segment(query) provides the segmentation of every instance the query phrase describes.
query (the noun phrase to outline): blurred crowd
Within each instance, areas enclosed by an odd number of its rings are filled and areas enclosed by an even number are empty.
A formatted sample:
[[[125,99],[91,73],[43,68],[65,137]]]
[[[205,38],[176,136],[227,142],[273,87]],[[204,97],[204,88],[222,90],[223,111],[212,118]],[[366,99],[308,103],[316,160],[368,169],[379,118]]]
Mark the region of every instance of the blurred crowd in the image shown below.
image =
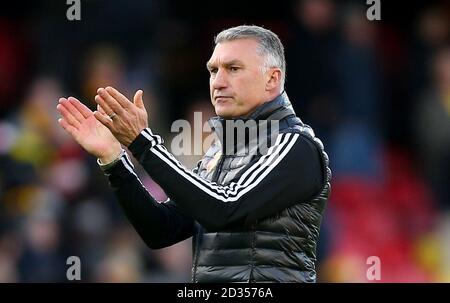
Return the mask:
[[[76,96],[93,110],[96,88],[112,85],[131,97],[137,89],[143,89],[151,127],[165,137],[168,147],[174,135],[169,126],[177,119],[193,120],[195,111],[202,112],[204,120],[215,115],[209,100],[208,75],[205,64],[213,50],[213,36],[224,28],[245,23],[265,26],[278,34],[285,45],[287,61],[286,89],[297,113],[304,122],[312,126],[329,154],[333,173],[332,192],[322,227],[317,266],[319,282],[369,282],[366,275],[368,256],[378,256],[381,262],[381,282],[450,282],[450,3],[446,1],[412,1],[402,7],[382,5],[382,21],[367,21],[365,1],[297,0],[285,1],[275,10],[271,6],[243,4],[234,0],[227,4],[240,9],[219,11],[211,4],[205,4],[203,13],[186,1],[81,1],[81,21],[67,21],[65,3],[33,2],[28,5],[5,7],[0,16],[0,282],[66,282],[67,257],[78,256],[81,261],[81,279],[85,282],[184,282],[190,280],[191,252],[190,239],[165,249],[151,250],[144,245],[127,221],[94,158],[82,150],[57,124],[56,104],[61,96]],[[143,183],[159,202],[167,199],[163,190],[137,165],[137,170]],[[182,156],[179,160],[192,169],[199,156]]]

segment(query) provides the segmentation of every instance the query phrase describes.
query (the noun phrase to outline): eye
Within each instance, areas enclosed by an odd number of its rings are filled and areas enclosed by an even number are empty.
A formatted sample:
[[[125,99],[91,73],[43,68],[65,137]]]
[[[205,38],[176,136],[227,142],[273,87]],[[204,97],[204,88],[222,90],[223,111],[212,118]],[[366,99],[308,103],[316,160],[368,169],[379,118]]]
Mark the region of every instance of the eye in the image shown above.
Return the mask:
[[[236,66],[231,66],[230,69],[232,72],[235,72],[239,70],[240,68]]]
[[[217,68],[210,68],[209,71],[211,75],[213,75],[217,73]]]

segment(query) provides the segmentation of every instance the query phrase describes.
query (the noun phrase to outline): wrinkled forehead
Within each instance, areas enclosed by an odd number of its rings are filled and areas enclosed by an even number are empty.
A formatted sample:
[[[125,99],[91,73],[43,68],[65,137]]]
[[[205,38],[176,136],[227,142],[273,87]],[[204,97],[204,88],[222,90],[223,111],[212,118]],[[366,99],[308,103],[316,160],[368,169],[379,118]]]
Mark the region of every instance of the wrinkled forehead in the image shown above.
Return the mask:
[[[243,38],[230,41],[225,41],[218,43],[215,47],[210,59],[207,63],[207,66],[215,66],[229,62],[238,61],[245,63],[260,63],[262,57],[259,53],[259,44],[256,40],[247,38]]]

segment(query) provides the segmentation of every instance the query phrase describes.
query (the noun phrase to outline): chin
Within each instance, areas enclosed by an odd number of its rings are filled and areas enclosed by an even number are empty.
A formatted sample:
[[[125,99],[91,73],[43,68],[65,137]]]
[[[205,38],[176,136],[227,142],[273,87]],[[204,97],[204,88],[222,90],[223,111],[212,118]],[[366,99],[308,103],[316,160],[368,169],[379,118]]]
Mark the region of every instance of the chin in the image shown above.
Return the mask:
[[[224,118],[228,118],[232,117],[232,113],[231,111],[226,109],[227,108],[220,108],[216,107],[215,110],[216,114],[221,117]]]

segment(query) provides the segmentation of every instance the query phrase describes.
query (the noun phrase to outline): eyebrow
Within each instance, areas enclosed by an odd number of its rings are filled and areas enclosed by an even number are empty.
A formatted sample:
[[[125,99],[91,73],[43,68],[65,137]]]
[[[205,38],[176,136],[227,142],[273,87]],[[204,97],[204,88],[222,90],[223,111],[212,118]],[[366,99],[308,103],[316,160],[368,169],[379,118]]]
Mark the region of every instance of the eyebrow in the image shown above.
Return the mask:
[[[237,59],[233,59],[233,60],[226,62],[225,62],[221,64],[225,66],[240,65],[244,65],[242,61]],[[209,61],[206,64],[207,69],[210,70],[212,68],[216,67],[216,65]]]

